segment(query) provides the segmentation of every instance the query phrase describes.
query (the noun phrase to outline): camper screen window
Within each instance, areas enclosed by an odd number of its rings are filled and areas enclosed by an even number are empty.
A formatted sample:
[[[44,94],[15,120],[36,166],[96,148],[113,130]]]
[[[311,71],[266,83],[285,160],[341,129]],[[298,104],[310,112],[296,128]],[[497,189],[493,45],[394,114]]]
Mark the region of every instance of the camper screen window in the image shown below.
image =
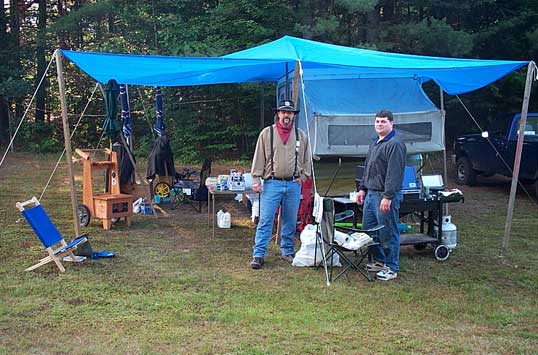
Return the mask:
[[[373,125],[328,125],[328,145],[331,146],[335,145],[346,146],[369,145],[374,137],[376,136]],[[404,141],[409,143],[414,142],[429,142],[432,138],[432,122],[420,122],[418,123],[410,123],[395,125],[395,129],[401,134]]]

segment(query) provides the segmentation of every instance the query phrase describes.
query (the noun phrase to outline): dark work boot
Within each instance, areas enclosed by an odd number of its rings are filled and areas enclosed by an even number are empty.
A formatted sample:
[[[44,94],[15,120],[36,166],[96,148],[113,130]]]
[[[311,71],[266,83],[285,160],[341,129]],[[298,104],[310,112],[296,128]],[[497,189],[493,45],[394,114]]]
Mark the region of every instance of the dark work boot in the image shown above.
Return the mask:
[[[282,259],[290,263],[292,263],[295,256],[295,254],[290,254],[286,255],[281,255],[281,259]]]
[[[250,264],[250,267],[253,269],[260,269],[262,268],[264,263],[264,258],[254,257]]]

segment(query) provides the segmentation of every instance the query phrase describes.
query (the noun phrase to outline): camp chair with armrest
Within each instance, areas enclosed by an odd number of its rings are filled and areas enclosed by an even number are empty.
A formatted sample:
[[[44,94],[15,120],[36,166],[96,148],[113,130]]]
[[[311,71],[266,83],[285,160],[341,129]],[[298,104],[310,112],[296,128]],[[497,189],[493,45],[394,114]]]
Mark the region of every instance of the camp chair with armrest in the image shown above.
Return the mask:
[[[24,270],[30,271],[48,263],[53,261],[61,271],[65,273],[65,269],[60,260],[65,256],[70,256],[74,261],[78,258],[73,254],[73,250],[77,249],[78,246],[87,241],[86,234],[78,237],[69,243],[66,242],[53,223],[36,197],[24,202],[17,202],[16,206],[21,212],[47,251],[48,256],[42,259],[34,265]],[[52,249],[57,243],[61,244],[57,249]],[[24,208],[31,204],[35,205],[30,208]]]
[[[202,213],[201,212],[202,207],[201,206],[203,201],[208,201],[208,191],[205,182],[206,178],[211,175],[211,168],[212,162],[210,158],[206,158],[203,163],[201,170],[200,169],[199,184],[198,188],[192,196],[192,200],[198,201],[198,212]]]
[[[329,281],[332,282],[343,276],[347,277],[347,272],[351,270],[357,271],[365,277],[369,281],[373,281],[373,278],[366,269],[364,263],[366,259],[370,260],[371,256],[370,247],[377,244],[374,240],[379,232],[384,226],[380,225],[368,230],[350,228],[346,227],[335,227],[335,221],[342,220],[352,216],[353,211],[345,211],[339,214],[334,214],[334,201],[328,197],[323,200],[323,212],[321,224],[321,238],[328,249],[325,252],[324,261],[329,267]],[[339,244],[335,237],[337,232],[342,232],[351,237],[356,237],[357,242],[352,249],[346,244]],[[338,255],[342,268],[338,274],[333,277],[334,259],[334,254]],[[356,234],[354,233],[363,233],[367,235]]]
[[[176,176],[173,187],[171,188],[172,202],[171,210],[177,208],[180,204],[187,203],[193,207],[197,212],[201,213],[201,205],[203,201],[207,201],[208,197],[208,192],[205,183],[206,178],[211,174],[211,159],[205,159],[200,171],[190,168],[186,168],[181,172],[176,172]],[[193,205],[192,201],[198,201],[198,208]],[[198,175],[198,180],[192,177]]]

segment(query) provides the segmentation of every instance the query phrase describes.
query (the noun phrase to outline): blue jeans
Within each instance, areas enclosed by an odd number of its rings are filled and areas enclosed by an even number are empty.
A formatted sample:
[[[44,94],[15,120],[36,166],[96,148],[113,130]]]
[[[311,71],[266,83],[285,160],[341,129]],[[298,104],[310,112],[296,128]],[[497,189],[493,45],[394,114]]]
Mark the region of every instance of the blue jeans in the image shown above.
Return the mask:
[[[267,251],[268,245],[271,237],[276,210],[281,204],[281,224],[282,222],[280,247],[282,255],[289,255],[294,253],[294,240],[297,222],[297,212],[300,204],[301,184],[297,182],[290,181],[268,180],[264,180],[263,190],[261,194],[259,223],[257,227],[255,239],[255,244],[253,248],[253,257],[264,258]]]
[[[400,236],[398,226],[400,204],[403,196],[402,192],[398,192],[393,198],[391,204],[391,210],[386,213],[381,213],[380,208],[380,203],[383,198],[383,192],[368,191],[364,201],[363,216],[363,229],[369,229],[379,225],[384,225],[384,228],[380,230],[377,239],[378,245],[372,247],[372,253],[375,260],[385,264],[393,271],[398,272],[399,268]]]

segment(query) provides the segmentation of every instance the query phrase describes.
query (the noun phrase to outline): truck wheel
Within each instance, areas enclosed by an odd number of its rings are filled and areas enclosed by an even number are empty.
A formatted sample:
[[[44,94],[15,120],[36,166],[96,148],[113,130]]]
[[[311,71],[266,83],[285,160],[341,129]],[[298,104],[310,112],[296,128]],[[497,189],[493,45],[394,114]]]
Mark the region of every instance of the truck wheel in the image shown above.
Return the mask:
[[[476,182],[476,173],[473,169],[471,163],[467,157],[462,157],[457,160],[456,167],[457,174],[456,179],[458,184],[462,185],[466,185],[473,186]]]

